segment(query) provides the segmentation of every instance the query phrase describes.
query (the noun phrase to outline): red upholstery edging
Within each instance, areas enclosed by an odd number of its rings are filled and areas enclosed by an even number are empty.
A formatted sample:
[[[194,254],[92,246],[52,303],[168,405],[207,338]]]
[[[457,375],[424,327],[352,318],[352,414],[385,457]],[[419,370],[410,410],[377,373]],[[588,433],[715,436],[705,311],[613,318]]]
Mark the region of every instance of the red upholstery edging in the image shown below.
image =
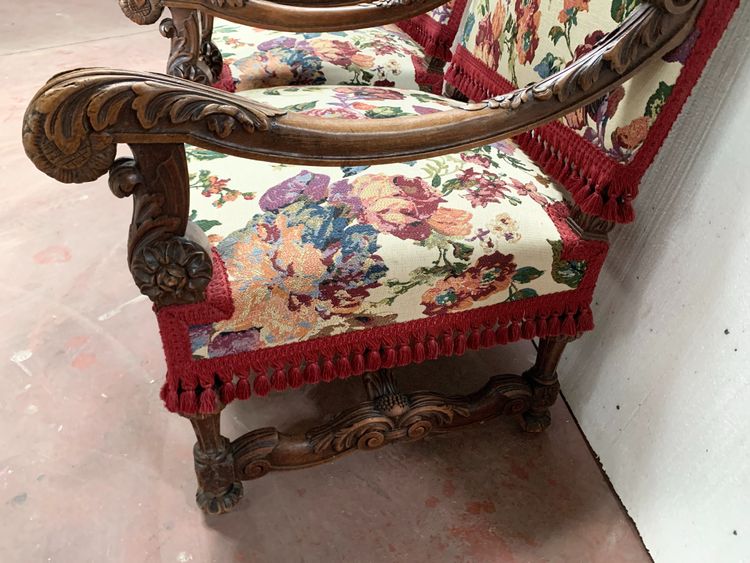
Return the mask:
[[[444,25],[437,22],[426,13],[396,24],[425,50],[426,55],[438,58],[444,61],[450,61],[452,57],[451,48],[457,32],[468,0],[455,0],[448,23]]]
[[[696,23],[696,29],[699,35],[667,102],[651,127],[645,141],[630,163],[622,164],[614,160],[558,120],[516,137],[516,141],[533,160],[548,174],[565,187],[584,212],[618,223],[628,223],[634,220],[632,202],[637,195],[640,182],[659,150],[739,4],[739,0],[717,0],[703,9]],[[506,93],[515,89],[513,85],[474,57],[465,47],[459,45],[444,80],[471,99],[478,100]]]
[[[565,334],[572,336],[594,328],[590,305],[596,281],[607,251],[607,243],[581,240],[567,225],[568,206],[560,202],[546,208],[564,242],[563,259],[587,260],[587,272],[577,289],[509,303],[503,303],[463,312],[422,319],[212,359],[193,359],[188,327],[228,319],[233,313],[231,291],[222,260],[214,250],[214,274],[205,303],[162,308],[157,315],[167,363],[167,380],[162,390],[162,398],[170,411],[184,413],[213,412],[217,398],[214,389],[219,388],[219,399],[226,404],[235,399],[248,399],[254,390],[256,395],[265,396],[273,389],[278,390],[358,375],[368,371],[417,363],[442,356],[461,355],[468,349],[475,349],[527,339]],[[255,373],[251,391],[250,374]]]
[[[236,92],[236,85],[232,74],[229,65],[225,63],[222,68],[222,73],[218,80],[212,85],[215,88],[229,92]]]
[[[428,88],[430,92],[436,95],[440,95],[442,93],[443,81],[443,73],[431,72],[425,68],[425,61],[415,56],[412,56],[412,61],[415,71],[415,82],[422,87]]]

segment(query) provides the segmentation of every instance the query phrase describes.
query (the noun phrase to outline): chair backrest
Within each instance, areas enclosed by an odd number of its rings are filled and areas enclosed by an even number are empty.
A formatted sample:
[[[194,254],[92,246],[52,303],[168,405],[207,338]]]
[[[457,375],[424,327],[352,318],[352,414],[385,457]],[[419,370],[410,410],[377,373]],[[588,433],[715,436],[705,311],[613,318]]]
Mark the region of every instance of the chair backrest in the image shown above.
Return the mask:
[[[735,0],[708,0],[700,15],[693,33],[678,47],[608,95],[557,121],[516,139],[543,168],[565,186],[584,212],[614,222],[626,223],[633,220],[632,200],[636,197],[640,180],[656,154],[739,2]],[[641,0],[469,0],[452,61],[446,73],[446,82],[470,99],[477,100],[501,94],[547,77],[592,49],[599,39],[613,30],[638,8]]]
[[[443,61],[450,61],[452,57],[451,48],[454,42],[468,0],[451,0],[445,4],[429,12],[399,23],[399,27],[407,33],[418,43],[423,47],[427,55]]]

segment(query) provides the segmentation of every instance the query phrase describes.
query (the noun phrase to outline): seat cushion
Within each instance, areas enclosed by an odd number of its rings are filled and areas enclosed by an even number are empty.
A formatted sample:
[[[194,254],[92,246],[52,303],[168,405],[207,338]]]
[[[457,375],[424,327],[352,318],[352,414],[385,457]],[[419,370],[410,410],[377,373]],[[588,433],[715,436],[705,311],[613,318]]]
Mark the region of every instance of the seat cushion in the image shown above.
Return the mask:
[[[383,366],[390,367],[522,338],[577,333],[592,327],[589,306],[594,283],[607,248],[605,243],[583,241],[566,225],[567,209],[560,189],[510,140],[462,152],[408,163],[340,168],[266,164],[188,147],[192,219],[206,234],[215,252],[215,270],[207,305],[169,307],[159,312],[173,387],[181,390],[210,385],[214,374],[232,385],[236,376],[248,396],[248,376],[254,372],[256,393],[357,374]],[[245,97],[314,115],[366,119],[444,111],[457,103],[421,92],[369,87],[324,86],[275,88],[244,93]]]
[[[339,32],[319,33],[293,33],[259,29],[217,20],[214,29],[213,38],[234,78],[238,91],[282,85],[367,85],[429,90],[439,94],[442,86],[442,75],[428,72],[424,49],[403,31],[394,25]]]

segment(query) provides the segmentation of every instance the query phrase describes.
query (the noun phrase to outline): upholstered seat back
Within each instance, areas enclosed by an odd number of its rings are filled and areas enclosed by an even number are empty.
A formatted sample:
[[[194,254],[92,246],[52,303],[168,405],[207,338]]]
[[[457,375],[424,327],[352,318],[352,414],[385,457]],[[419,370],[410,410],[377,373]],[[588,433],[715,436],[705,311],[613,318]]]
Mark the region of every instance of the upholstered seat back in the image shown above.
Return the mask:
[[[585,212],[615,222],[630,222],[634,218],[631,203],[636,195],[639,182],[654,157],[733,11],[738,0],[708,1],[698,20],[697,29],[676,49],[650,64],[649,68],[602,98],[552,124],[520,137],[518,141],[546,171],[562,183]],[[446,74],[446,82],[470,99],[477,100],[504,93],[548,77],[591,50],[595,44],[637,10],[642,9],[640,0],[469,0],[458,34],[453,60]]]

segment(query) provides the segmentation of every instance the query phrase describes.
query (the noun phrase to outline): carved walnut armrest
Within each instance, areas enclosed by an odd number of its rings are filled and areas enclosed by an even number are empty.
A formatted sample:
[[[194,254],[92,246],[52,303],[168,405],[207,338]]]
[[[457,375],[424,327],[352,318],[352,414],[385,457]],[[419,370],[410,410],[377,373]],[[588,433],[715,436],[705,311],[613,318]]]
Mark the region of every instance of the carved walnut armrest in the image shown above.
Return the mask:
[[[253,159],[312,165],[352,165],[406,161],[475,147],[525,132],[568,113],[600,97],[631,77],[650,61],[678,45],[689,33],[703,0],[691,0],[690,8],[675,15],[652,4],[640,5],[620,27],[600,41],[594,49],[563,70],[535,84],[477,104],[456,103],[456,109],[419,116],[380,120],[354,120],[319,118],[284,111],[213,88],[164,75],[105,69],[77,70],[54,77],[33,99],[26,113],[25,145],[28,153],[40,169],[64,182],[87,182],[104,174],[112,163],[116,143],[190,143],[208,149]]]
[[[312,32],[319,31],[334,31],[377,26],[404,20],[429,11],[447,2],[448,0],[279,0],[272,1],[264,0],[119,0],[121,9],[132,20],[140,24],[151,24],[158,20],[164,8],[192,10],[232,21],[241,24],[275,30]]]
[[[312,165],[350,165],[405,161],[476,147],[532,129],[595,100],[635,74],[644,64],[678,45],[689,33],[703,0],[694,0],[670,12],[656,5],[643,4],[615,31],[603,39],[594,49],[567,68],[532,86],[474,105],[457,104],[456,109],[421,116],[379,120],[350,120],[317,118],[284,111],[202,85],[163,75],[101,69],[72,71],[54,77],[33,99],[24,118],[23,142],[28,155],[40,170],[63,182],[87,182],[104,175],[114,163],[117,143],[129,143],[138,162],[117,163],[111,172],[116,195],[136,194],[136,215],[131,230],[130,259],[133,272],[140,288],[159,304],[199,301],[210,276],[210,258],[199,242],[185,240],[189,200],[186,164],[182,142],[246,158]]]

